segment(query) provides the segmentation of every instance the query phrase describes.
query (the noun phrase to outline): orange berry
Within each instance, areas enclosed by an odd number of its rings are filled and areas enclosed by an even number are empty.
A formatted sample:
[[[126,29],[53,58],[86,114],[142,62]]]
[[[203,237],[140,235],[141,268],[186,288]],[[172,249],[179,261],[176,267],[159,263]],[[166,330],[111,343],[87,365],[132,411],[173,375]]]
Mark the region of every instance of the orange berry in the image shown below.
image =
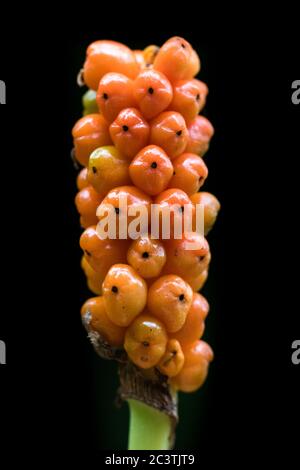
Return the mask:
[[[121,73],[131,78],[135,78],[138,73],[139,69],[134,53],[126,46],[118,42],[105,40],[99,40],[101,41],[96,41],[89,45],[87,49],[86,58],[83,69],[84,81],[88,87],[94,90],[98,89],[99,82],[103,76],[109,72]]]
[[[183,367],[184,361],[184,355],[181,348],[180,343],[175,339],[169,339],[167,345],[166,350],[157,367],[161,373],[169,377],[173,377],[177,375]]]
[[[170,159],[173,159],[184,152],[188,141],[188,133],[184,118],[179,113],[171,111],[167,111],[160,114],[151,122],[150,131],[150,143],[160,146],[167,154]]]
[[[196,79],[190,80],[181,80],[174,83],[173,88],[173,99],[168,109],[179,112],[183,116],[186,121],[192,121],[205,106],[206,98],[208,93],[208,89],[205,83]]]
[[[78,173],[76,181],[76,184],[79,191],[83,189],[88,186],[89,186],[89,183],[87,177],[87,173],[88,171],[86,167],[85,167]]]
[[[100,80],[96,98],[98,106],[105,119],[110,123],[115,119],[121,110],[125,108],[134,107],[135,103],[133,96],[133,81],[124,75],[119,73],[108,73]]]
[[[209,311],[209,305],[206,299],[202,295],[198,293],[193,294],[192,304],[189,310],[187,315],[186,320],[182,328],[173,335],[175,339],[179,341],[181,345],[191,343],[196,340],[202,337],[205,327],[205,320],[207,315]]]
[[[105,276],[101,273],[97,273],[90,265],[86,259],[84,255],[83,254],[81,261],[81,266],[84,272],[87,279],[87,283],[88,287],[94,294],[101,295],[102,293],[102,284]]]
[[[159,47],[155,45],[149,45],[143,50],[143,54],[146,66],[147,67],[153,64],[155,58],[159,50]]]
[[[99,297],[94,297],[87,300],[82,307],[81,312],[82,317],[87,319],[92,330],[98,332],[103,339],[111,345],[117,347],[121,347],[123,344],[126,329],[116,325],[109,319],[106,311],[103,296],[97,296]]]
[[[205,269],[202,273],[195,277],[187,275],[182,277],[184,278],[183,279],[190,285],[194,292],[197,292],[202,289],[207,279],[208,275],[208,269]]]
[[[100,193],[105,194],[116,186],[125,185],[130,183],[129,170],[129,164],[120,152],[113,146],[105,146],[97,149],[92,153],[89,160],[88,177],[89,183]]]
[[[150,129],[148,124],[138,110],[134,108],[124,108],[118,115],[114,121],[110,126],[110,134],[116,148],[127,158],[132,159],[141,149],[147,145],[149,139]]]
[[[147,305],[150,312],[156,317],[163,322],[168,332],[174,333],[180,329],[184,324],[188,312],[191,306],[192,302],[193,293],[191,288],[184,280],[177,276],[173,275],[168,275],[161,277],[154,282],[149,289]]]
[[[103,295],[108,317],[109,317],[112,322],[120,326],[128,326],[138,314],[142,312],[145,307],[147,299],[147,286],[145,282],[130,265],[123,264],[114,264],[109,270],[103,283]]]
[[[209,148],[209,144],[212,137],[214,133],[214,129],[210,121],[203,116],[197,116],[188,124],[188,139],[186,148],[186,152],[194,153],[202,157],[206,153]]]
[[[145,68],[146,64],[144,56],[144,52],[141,50],[134,50],[133,52],[135,56],[135,59],[138,65],[140,71]]]
[[[130,176],[134,184],[141,189],[148,195],[156,195],[162,192],[167,186],[173,174],[173,166],[170,160],[164,151],[159,147],[155,145],[150,145],[143,148],[136,156],[131,163],[129,169]]]
[[[131,361],[139,367],[143,369],[147,369],[156,365],[163,355],[166,349],[167,339],[166,331],[164,325],[156,318],[146,313],[144,313],[136,318],[126,331],[125,338],[124,347]]]
[[[146,69],[141,72],[134,81],[133,88],[133,94],[143,115],[148,119],[152,119],[167,108],[172,101],[173,93],[172,86],[166,77],[161,73],[159,71]]]
[[[168,79],[172,82],[183,79],[189,79],[193,77],[195,73],[198,73],[199,62],[197,63],[195,55],[191,46],[185,39],[178,37],[172,37],[162,45],[153,62],[154,69],[158,70],[166,75]]]
[[[104,223],[110,213],[111,206],[114,210],[116,215],[116,238],[122,238],[122,231],[123,233],[123,237],[127,237],[129,232],[128,231],[130,225],[135,219],[139,217],[140,208],[146,209],[148,217],[148,221],[145,221],[146,226],[141,229],[141,233],[145,233],[150,222],[151,206],[152,201],[150,197],[134,186],[120,186],[110,191],[103,200],[100,206],[99,205],[98,219]],[[136,215],[131,215],[130,212],[136,210]]]
[[[136,271],[140,275],[144,278],[151,278],[159,276],[166,261],[166,256],[164,247],[162,243],[158,240],[152,239],[147,235],[133,241],[130,246],[127,253],[127,261]]]
[[[173,175],[170,181],[168,186],[171,188],[178,188],[186,192],[187,195],[189,196],[197,192],[204,183],[208,175],[208,171],[207,167],[201,157],[195,154],[189,153],[184,153],[172,161],[174,169]]]
[[[158,205],[159,221],[158,219],[159,227],[159,233],[162,237],[162,230],[167,220],[167,213],[170,209],[170,237],[173,238],[174,234],[174,229],[176,226],[176,215],[181,216],[181,219],[179,218],[177,223],[179,228],[181,226],[182,234],[184,231],[184,212],[190,213],[192,218],[194,217],[195,208],[194,206],[185,192],[179,189],[175,188],[171,188],[162,192],[154,199],[154,203]]]
[[[213,352],[210,346],[205,341],[198,340],[183,349],[185,360],[184,364],[179,374],[172,379],[172,384],[181,391],[186,392],[191,392],[195,391],[203,385],[207,376],[209,364],[213,359]]]
[[[95,190],[92,186],[88,186],[78,192],[75,198],[75,204],[78,211],[81,216],[81,223],[84,228],[97,224],[98,220],[96,214],[97,207],[99,206],[103,198],[103,196],[97,192]]]
[[[221,206],[218,200],[215,196],[210,193],[206,192],[198,192],[190,196],[191,202],[196,206],[196,204],[203,205],[204,213],[204,234],[207,235],[212,228],[216,220],[219,211]],[[195,230],[195,222],[194,224],[193,230]]]
[[[210,252],[207,240],[201,235],[195,232],[184,233],[181,239],[173,239],[165,241],[165,247],[167,256],[167,260],[164,269],[164,273],[172,273],[185,278],[186,276],[190,278],[199,276],[208,266],[210,261]],[[193,247],[192,243],[197,244],[197,248]]]
[[[90,114],[79,119],[73,128],[72,131],[75,153],[76,158],[81,165],[88,166],[89,156],[95,149],[102,146],[111,144],[111,139],[109,133],[109,126],[104,117],[99,114]]]
[[[126,260],[126,254],[128,245],[126,241],[114,240],[105,239],[105,240],[100,239],[96,231],[96,227],[92,226],[84,231],[80,238],[80,245],[88,262],[95,271],[105,275],[112,264],[121,263]]]

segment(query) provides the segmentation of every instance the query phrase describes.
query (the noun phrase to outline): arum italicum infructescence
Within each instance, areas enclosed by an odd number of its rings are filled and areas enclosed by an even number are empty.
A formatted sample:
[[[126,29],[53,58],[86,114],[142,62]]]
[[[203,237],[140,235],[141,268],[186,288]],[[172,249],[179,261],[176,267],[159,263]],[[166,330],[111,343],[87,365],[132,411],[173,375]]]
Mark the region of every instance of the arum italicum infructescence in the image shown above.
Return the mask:
[[[77,178],[78,193],[75,200],[83,232],[79,240],[83,255],[81,264],[87,279],[87,285],[94,295],[84,303],[81,311],[83,322],[95,351],[103,358],[119,361],[120,388],[117,395],[119,402],[127,401],[130,409],[129,449],[161,450],[171,448],[174,444],[177,416],[177,392],[194,392],[204,383],[213,354],[209,345],[202,340],[209,304],[200,292],[207,278],[211,256],[209,245],[205,237],[214,225],[220,206],[216,197],[201,190],[209,172],[203,159],[215,130],[209,120],[200,114],[206,102],[208,91],[207,85],[195,78],[200,70],[200,61],[197,53],[185,39],[173,36],[160,47],[151,45],[142,51],[133,49],[114,41],[100,40],[89,45],[79,82],[88,88],[83,97],[83,117],[77,121],[72,131],[74,144],[73,154],[82,168]],[[153,207],[157,217],[153,220]]]

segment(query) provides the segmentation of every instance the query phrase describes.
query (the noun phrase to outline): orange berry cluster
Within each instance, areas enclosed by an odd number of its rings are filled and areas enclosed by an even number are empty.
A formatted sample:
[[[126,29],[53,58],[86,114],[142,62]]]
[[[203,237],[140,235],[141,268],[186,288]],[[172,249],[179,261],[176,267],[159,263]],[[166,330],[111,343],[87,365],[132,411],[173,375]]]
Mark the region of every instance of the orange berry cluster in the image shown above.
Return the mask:
[[[80,245],[83,251],[82,266],[87,278],[88,288],[98,296],[87,300],[81,309],[82,316],[89,315],[91,328],[113,347],[124,348],[130,360],[142,370],[155,368],[168,378],[173,387],[181,391],[192,392],[204,383],[213,353],[209,345],[201,339],[210,305],[199,292],[207,278],[210,259],[210,250],[207,240],[197,232],[184,233],[181,239],[162,240],[160,235],[154,240],[150,235],[150,213],[153,202],[161,208],[179,204],[179,208],[190,207],[194,223],[196,203],[204,205],[204,230],[206,235],[214,225],[220,206],[218,200],[208,192],[198,192],[208,176],[208,169],[202,158],[208,149],[214,130],[210,122],[199,114],[205,104],[209,88],[194,76],[200,71],[200,61],[196,52],[187,41],[179,37],[173,37],[160,47],[150,45],[143,51],[133,51],[124,45],[113,41],[96,41],[88,47],[83,70],[83,79],[95,99],[93,106],[99,112],[87,113],[74,125],[73,132],[75,157],[83,167],[77,178],[78,193],[75,200],[80,217],[81,226],[85,229],[80,238]],[[96,226],[102,216],[96,216],[97,208],[109,203],[114,207],[118,223],[120,215],[120,196],[127,197],[127,224],[131,223],[130,207],[139,204],[146,208],[149,215],[148,234],[136,239],[121,239],[118,224],[115,239],[101,239],[97,233]],[[187,242],[198,242],[199,249],[186,249]]]

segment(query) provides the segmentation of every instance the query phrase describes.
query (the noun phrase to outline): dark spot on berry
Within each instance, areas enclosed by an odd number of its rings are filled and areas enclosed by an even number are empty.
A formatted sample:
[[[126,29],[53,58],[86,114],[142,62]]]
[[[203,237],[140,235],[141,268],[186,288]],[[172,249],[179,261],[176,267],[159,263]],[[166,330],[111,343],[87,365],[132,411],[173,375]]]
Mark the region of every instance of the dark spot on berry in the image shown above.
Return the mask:
[[[94,166],[93,165],[92,170],[94,174],[97,173],[97,168]]]
[[[84,249],[85,254],[90,257],[91,256],[93,255],[89,252],[90,251],[85,250]]]
[[[177,172],[173,171],[173,176],[177,174],[175,173]]]
[[[172,353],[174,356],[178,353],[177,352],[176,350],[173,350]]]
[[[202,181],[204,177],[203,176],[199,176],[199,182],[201,182]]]
[[[146,66],[147,68],[151,66],[152,64],[151,63],[147,63]]]
[[[199,260],[201,263],[204,259],[205,257],[205,255],[201,255],[203,256],[199,256]]]
[[[115,207],[115,213],[118,214],[120,213],[120,209],[117,207]]]
[[[186,300],[185,299],[185,298],[184,294],[180,294],[179,296],[179,300],[182,301]]]
[[[102,95],[103,99],[107,100],[108,98],[108,97],[107,93],[103,93],[103,97]]]
[[[144,347],[149,347],[150,345],[151,344],[147,341],[143,341],[142,344]]]
[[[149,253],[145,251],[144,253],[143,251],[142,257],[146,259],[149,258]]]
[[[155,168],[153,169],[157,168],[157,162],[152,162],[151,164],[151,168]]]
[[[118,287],[116,286],[112,286],[111,291],[114,293],[118,293]]]
[[[196,96],[196,100],[199,101],[200,100],[200,96],[199,92]]]
[[[182,130],[180,130],[176,132],[177,137],[178,136],[181,136],[182,132]]]
[[[184,48],[186,47],[184,43],[181,43],[181,47]]]
[[[153,94],[154,93],[154,89],[151,87],[148,88],[148,93],[151,94]]]
[[[184,206],[181,206],[179,209],[179,210],[182,214],[184,211]]]
[[[122,128],[124,132],[127,132],[129,129],[130,128],[126,125],[123,125]]]

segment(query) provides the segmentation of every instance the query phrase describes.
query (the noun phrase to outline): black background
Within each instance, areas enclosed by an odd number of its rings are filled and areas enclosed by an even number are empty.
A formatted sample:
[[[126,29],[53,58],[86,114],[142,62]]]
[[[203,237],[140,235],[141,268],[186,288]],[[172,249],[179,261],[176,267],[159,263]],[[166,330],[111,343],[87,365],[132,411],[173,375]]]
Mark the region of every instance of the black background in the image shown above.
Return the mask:
[[[94,39],[110,38],[124,42],[133,48],[144,48],[148,43],[160,44],[173,35],[181,35],[191,42],[200,55],[203,67],[199,77],[208,83],[210,90],[206,114],[215,126],[216,134],[206,159],[210,173],[206,189],[216,194],[223,206],[217,224],[209,238],[213,255],[212,266],[205,293],[211,304],[211,309],[206,338],[212,343],[216,356],[207,384],[199,394],[183,397],[177,447],[197,449],[212,465],[220,456],[224,462],[236,461],[241,451],[244,459],[264,459],[269,461],[282,455],[293,460],[299,431],[299,367],[291,364],[291,342],[299,338],[298,269],[299,107],[291,103],[291,85],[299,70],[299,55],[294,36],[293,21],[289,21],[289,34],[270,21],[235,22],[204,28],[204,19],[188,17],[188,23],[182,18],[160,24],[147,16],[132,25],[125,17],[121,26],[101,9],[93,24],[90,12],[83,15],[82,22],[45,20],[40,24],[12,29],[1,37],[1,77],[7,83],[7,105],[0,107],[1,131],[1,190],[2,280],[0,338],[7,343],[7,365],[0,368],[1,451],[10,450],[10,458],[33,457],[37,451],[45,450],[47,458],[75,460],[80,456],[96,456],[99,449],[120,448],[126,448],[127,410],[114,410],[112,391],[117,387],[117,377],[112,364],[97,360],[88,342],[79,319],[79,307],[88,295],[79,266],[80,257],[78,220],[73,204],[76,174],[69,157],[71,145],[70,130],[80,115],[80,91],[76,85],[76,74],[84,58],[85,47]]]

